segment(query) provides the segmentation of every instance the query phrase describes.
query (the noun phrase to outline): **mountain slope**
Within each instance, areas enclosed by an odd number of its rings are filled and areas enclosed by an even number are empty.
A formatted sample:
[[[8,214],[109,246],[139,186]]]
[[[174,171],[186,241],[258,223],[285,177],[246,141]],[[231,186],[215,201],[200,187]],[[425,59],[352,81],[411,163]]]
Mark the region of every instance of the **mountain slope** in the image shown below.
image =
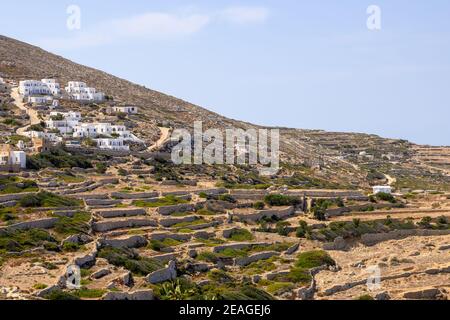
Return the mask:
[[[439,166],[433,166],[431,162],[424,163],[418,155],[418,150],[424,150],[404,140],[384,139],[374,135],[346,133],[333,133],[321,131],[280,128],[281,136],[281,155],[283,161],[295,165],[290,170],[287,165],[283,173],[287,175],[293,174],[297,170],[302,170],[305,174],[335,182],[348,186],[369,186],[368,174],[384,173],[398,178],[399,186],[404,186],[401,181],[413,181],[416,187],[440,187],[450,184],[448,173],[445,166],[446,161],[450,162],[448,152],[444,158],[440,157]],[[62,85],[70,81],[83,81],[114,98],[116,100],[139,106],[142,113],[135,122],[137,132],[150,143],[158,139],[158,124],[164,122],[175,128],[191,128],[195,120],[202,120],[205,126],[224,129],[228,127],[247,128],[258,128],[258,126],[227,118],[182,100],[144,87],[116,77],[101,71],[81,65],[28,44],[0,35],[0,75],[17,81],[25,79],[57,78]],[[370,157],[360,156],[361,151],[367,153]]]

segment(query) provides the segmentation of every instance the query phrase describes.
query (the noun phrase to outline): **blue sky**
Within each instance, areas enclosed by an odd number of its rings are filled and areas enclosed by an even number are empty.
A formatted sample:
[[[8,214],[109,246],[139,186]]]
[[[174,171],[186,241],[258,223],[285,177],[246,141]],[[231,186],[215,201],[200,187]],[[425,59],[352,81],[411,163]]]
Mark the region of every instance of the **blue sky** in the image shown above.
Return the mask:
[[[269,0],[263,1],[247,0],[225,1],[170,0],[131,1],[107,0],[37,1],[25,0],[19,3],[9,1],[1,4],[4,14],[0,23],[0,33],[37,45],[80,63],[94,67],[143,85],[187,100],[229,117],[259,124],[334,131],[362,132],[378,134],[384,137],[401,138],[424,144],[450,145],[450,2],[446,0],[370,0]],[[371,31],[366,27],[368,5],[378,5],[381,10],[381,31]],[[81,30],[71,30],[66,27],[68,5],[78,5],[81,10]]]

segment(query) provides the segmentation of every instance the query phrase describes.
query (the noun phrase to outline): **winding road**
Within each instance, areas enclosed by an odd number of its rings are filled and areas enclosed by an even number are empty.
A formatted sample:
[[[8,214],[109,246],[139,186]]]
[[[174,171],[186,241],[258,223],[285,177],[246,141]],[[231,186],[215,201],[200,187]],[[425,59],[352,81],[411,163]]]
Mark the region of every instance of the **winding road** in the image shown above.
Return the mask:
[[[16,133],[17,135],[21,135],[23,136],[27,130],[31,125],[39,124],[41,121],[39,118],[38,113],[37,111],[27,107],[23,101],[19,93],[18,87],[14,87],[11,91],[11,96],[14,100],[14,103],[19,109],[24,111],[29,115],[30,119],[30,124],[27,125],[23,127],[17,129]]]
[[[160,148],[170,137],[171,130],[170,128],[160,127],[159,128],[160,132],[161,130],[161,135],[159,139],[153,145],[148,148],[149,151],[154,151]]]

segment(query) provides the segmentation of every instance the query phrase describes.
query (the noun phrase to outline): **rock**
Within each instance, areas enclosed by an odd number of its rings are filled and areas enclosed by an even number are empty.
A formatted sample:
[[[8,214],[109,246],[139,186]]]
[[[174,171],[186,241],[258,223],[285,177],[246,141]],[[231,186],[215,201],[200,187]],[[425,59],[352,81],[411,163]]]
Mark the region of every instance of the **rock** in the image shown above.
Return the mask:
[[[256,284],[260,282],[261,280],[261,276],[259,275],[254,275],[252,278],[252,282]]]
[[[153,284],[157,284],[163,282],[171,280],[175,280],[177,276],[176,265],[175,261],[170,261],[167,267],[163,269],[158,270],[148,275],[146,279],[149,283]]]
[[[108,292],[103,298],[103,300],[128,300],[143,301],[147,301],[154,300],[154,295],[153,290],[139,290],[141,291],[129,292]]]
[[[110,274],[111,274],[111,270],[110,270],[106,268],[100,270],[96,272],[95,272],[91,275],[91,279],[99,279],[104,277]]]
[[[298,251],[298,250],[300,246],[300,244],[298,243],[294,245],[287,249],[285,253],[287,255],[291,255]]]
[[[55,285],[48,287],[37,292],[36,293],[35,295],[38,297],[43,298],[49,294],[53,292],[61,289],[60,286],[56,285]]]
[[[375,300],[383,301],[387,300],[391,300],[391,299],[390,295],[386,292],[381,292],[383,293],[380,293],[375,296]]]
[[[440,289],[432,288],[430,289],[426,289],[418,291],[412,292],[408,292],[403,295],[404,299],[417,300],[439,300],[446,296],[445,295]]]
[[[439,247],[439,251],[445,251],[450,250],[450,245],[446,245]]]
[[[198,255],[197,250],[191,249],[193,250],[189,250],[188,254],[190,258],[191,258],[195,259]]]
[[[93,238],[87,235],[83,234],[75,234],[77,235],[72,235],[63,240],[61,244],[63,245],[66,243],[71,243],[79,245],[83,245],[89,243],[93,241]]]
[[[122,284],[128,287],[132,287],[134,284],[134,280],[131,272],[127,272],[127,273],[123,275],[120,279]]]
[[[74,261],[74,264],[81,268],[89,268],[95,265],[97,252],[95,252],[85,256],[76,258]]]

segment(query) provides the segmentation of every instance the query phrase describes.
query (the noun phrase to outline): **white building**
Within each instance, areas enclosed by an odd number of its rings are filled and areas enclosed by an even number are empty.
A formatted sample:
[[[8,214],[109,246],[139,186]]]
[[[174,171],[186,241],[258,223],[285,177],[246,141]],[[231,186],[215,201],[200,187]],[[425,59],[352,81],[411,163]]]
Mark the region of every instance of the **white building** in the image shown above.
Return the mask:
[[[19,93],[24,97],[35,95],[56,95],[54,96],[60,95],[61,91],[57,82],[53,79],[42,79],[41,81],[33,80],[25,80],[19,82]]]
[[[373,189],[373,193],[376,194],[381,193],[392,194],[392,187],[388,186],[374,186]]]
[[[116,139],[97,139],[93,140],[97,143],[97,147],[101,149],[105,149],[119,151],[128,151],[130,150],[129,146],[124,144],[124,139],[120,138]]]
[[[61,94],[61,90],[59,82],[58,84],[55,79],[42,79],[41,81],[48,87],[54,96],[58,96]]]
[[[52,112],[50,113],[50,117],[58,117],[60,116],[66,120],[79,121],[81,121],[82,117],[80,112],[68,111],[70,112],[59,112],[55,111],[57,112]]]
[[[28,96],[27,102],[33,104],[43,105],[46,104],[51,104],[53,101],[53,97],[51,96]]]
[[[122,125],[112,125],[109,123],[82,123],[74,127],[74,131],[73,136],[76,138],[95,138],[99,136],[117,137],[123,139],[127,141],[142,142],[136,136],[126,129],[126,127]]]
[[[55,133],[44,132],[38,131],[28,131],[30,132],[26,132],[23,134],[31,139],[35,138],[40,139],[44,139],[51,142],[61,142],[62,140],[62,138],[57,136],[57,134]]]
[[[60,134],[72,134],[74,130],[74,127],[78,125],[82,115],[78,112],[69,112],[65,113],[57,112],[50,112],[50,119],[46,121],[46,128],[50,130],[58,130]]]
[[[133,114],[137,114],[138,112],[138,107],[134,106],[114,106],[113,108],[112,106],[112,111],[115,112],[120,113]]]
[[[0,166],[4,169],[12,170],[14,167],[22,169],[26,169],[26,153],[23,151],[14,151],[10,145],[0,145]]]
[[[74,81],[69,82],[65,90],[73,100],[91,102],[102,102],[105,98],[104,94],[96,91],[96,89],[91,87],[87,87],[86,83],[82,82]]]

